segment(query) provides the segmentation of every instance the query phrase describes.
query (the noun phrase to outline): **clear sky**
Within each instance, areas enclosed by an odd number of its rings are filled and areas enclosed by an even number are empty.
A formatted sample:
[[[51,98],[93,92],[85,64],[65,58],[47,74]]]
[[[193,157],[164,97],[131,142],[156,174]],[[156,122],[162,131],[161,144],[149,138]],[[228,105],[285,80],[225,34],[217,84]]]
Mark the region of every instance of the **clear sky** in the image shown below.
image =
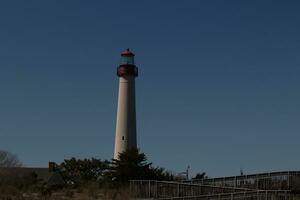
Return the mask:
[[[118,80],[116,73],[121,51],[130,47],[135,54],[140,73],[137,79],[137,105],[138,143],[140,148],[154,164],[179,172],[184,171],[189,164],[193,173],[204,170],[210,176],[237,175],[242,167],[245,173],[300,169],[300,55],[300,1],[215,1],[211,0],[169,1],[152,0],[148,1],[80,1],[76,0],[62,1],[21,1],[13,0],[0,2],[0,148],[16,153],[26,166],[47,166],[48,160],[60,162],[65,158],[74,156],[78,158],[93,157],[110,159],[113,154],[117,100]]]

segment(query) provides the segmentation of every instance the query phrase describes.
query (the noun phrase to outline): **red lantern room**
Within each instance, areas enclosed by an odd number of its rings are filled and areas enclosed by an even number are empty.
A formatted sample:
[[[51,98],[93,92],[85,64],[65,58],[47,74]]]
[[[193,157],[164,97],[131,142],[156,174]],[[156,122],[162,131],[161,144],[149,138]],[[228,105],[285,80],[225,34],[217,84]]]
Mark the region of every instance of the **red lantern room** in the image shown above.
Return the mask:
[[[134,57],[135,55],[131,52],[129,48],[122,52],[121,55],[121,61],[119,66],[117,70],[117,74],[119,77],[130,76],[134,76],[134,77],[138,76],[138,68],[135,66],[134,61]]]

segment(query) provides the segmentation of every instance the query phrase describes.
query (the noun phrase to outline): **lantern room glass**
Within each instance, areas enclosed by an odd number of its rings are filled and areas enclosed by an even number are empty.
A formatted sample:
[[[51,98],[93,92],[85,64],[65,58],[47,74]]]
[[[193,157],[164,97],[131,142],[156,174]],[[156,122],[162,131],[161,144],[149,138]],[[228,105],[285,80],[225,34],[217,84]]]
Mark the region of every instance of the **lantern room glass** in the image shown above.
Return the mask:
[[[121,59],[121,63],[119,64],[124,65],[129,64],[130,65],[134,65],[134,56],[122,56]]]

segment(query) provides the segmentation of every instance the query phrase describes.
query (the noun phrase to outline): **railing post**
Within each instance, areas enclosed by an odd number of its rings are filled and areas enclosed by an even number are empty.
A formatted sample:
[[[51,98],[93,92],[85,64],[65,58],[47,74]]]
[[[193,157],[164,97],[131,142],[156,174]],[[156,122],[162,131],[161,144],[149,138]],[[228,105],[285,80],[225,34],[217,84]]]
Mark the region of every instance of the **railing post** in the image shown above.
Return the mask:
[[[144,181],[143,183],[142,180],[138,181],[140,182],[139,189],[140,191],[139,192],[141,193],[143,197],[145,196],[146,198],[147,194],[143,191],[144,192],[140,192],[142,190],[140,189],[144,187],[145,186],[143,185],[148,183]],[[145,194],[144,195],[144,193],[145,193]]]
[[[148,197],[151,198],[151,180],[149,180],[148,183]]]
[[[266,191],[265,194],[265,200],[268,200],[268,191]]]
[[[129,193],[131,197],[132,195],[132,183],[130,179],[129,181]]]
[[[287,191],[285,191],[285,200],[287,200]]]
[[[158,198],[158,182],[156,181],[155,183],[156,185],[155,198]]]
[[[237,177],[235,175],[234,182],[234,186],[236,189],[237,185]]]
[[[290,172],[288,172],[288,178],[287,182],[288,190],[290,190],[290,183],[291,177],[290,176]]]

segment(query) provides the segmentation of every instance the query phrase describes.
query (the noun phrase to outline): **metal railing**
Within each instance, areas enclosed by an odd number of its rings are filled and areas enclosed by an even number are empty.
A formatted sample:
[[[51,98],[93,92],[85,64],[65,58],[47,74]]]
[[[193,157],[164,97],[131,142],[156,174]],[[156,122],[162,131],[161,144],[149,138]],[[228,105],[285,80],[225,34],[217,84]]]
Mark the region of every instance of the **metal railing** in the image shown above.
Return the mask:
[[[236,176],[216,178],[194,180],[177,182],[173,181],[138,180],[130,180],[130,192],[132,198],[142,198],[182,200],[192,200],[201,199],[212,200],[216,199],[223,200],[239,200],[243,199],[250,200],[296,200],[294,199],[300,200],[299,193],[300,195],[300,171],[286,171],[282,172],[277,172]]]
[[[229,193],[244,192],[255,191],[257,190],[246,188],[220,187],[218,186],[203,185],[187,183],[175,182],[164,181],[146,180],[130,180],[130,189],[131,197],[136,198],[161,198],[178,197],[195,196],[212,194]]]
[[[295,196],[290,194],[288,191],[258,191],[254,192],[241,192],[235,193],[215,194],[210,195],[190,196],[183,197],[163,198],[159,198],[159,200],[294,200]]]
[[[183,181],[184,183],[188,183],[204,185],[225,186],[232,187],[239,187],[256,189],[265,190],[300,190],[300,171],[284,171],[282,172],[276,172],[268,173],[254,174],[238,176],[224,177],[216,178],[200,179],[196,179],[187,181]]]

